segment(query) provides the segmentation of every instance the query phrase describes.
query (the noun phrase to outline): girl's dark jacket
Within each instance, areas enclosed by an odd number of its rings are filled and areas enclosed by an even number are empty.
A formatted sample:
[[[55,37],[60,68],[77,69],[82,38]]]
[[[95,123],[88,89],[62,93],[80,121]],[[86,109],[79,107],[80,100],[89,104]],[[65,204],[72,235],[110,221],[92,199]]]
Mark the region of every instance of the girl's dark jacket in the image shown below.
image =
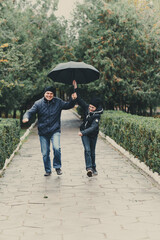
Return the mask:
[[[24,114],[23,119],[26,118],[30,119],[32,116],[32,115],[37,113],[38,115],[38,134],[41,135],[51,135],[56,132],[60,132],[61,124],[60,120],[61,116],[61,112],[62,110],[66,110],[74,107],[76,101],[71,99],[69,102],[66,102],[59,98],[55,97],[50,101],[47,101],[44,97],[39,100],[35,102],[33,106]]]
[[[103,114],[103,109],[100,105],[94,112],[89,112],[89,104],[88,104],[83,100],[81,98],[78,93],[77,102],[80,105],[84,111],[84,117],[82,125],[80,126],[80,130],[83,135],[83,136],[94,137],[98,135],[99,131],[99,123],[102,112]]]

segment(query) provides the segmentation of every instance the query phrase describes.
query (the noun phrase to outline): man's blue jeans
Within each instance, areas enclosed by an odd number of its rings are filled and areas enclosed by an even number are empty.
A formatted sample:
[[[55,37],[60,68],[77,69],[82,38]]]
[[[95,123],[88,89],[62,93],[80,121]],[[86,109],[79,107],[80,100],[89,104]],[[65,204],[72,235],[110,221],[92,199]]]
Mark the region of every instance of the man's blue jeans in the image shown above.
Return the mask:
[[[50,142],[52,143],[53,153],[54,153],[53,164],[53,168],[61,168],[61,155],[60,138],[60,132],[57,132],[50,136],[39,136],[40,140],[41,148],[41,150],[43,157],[44,166],[45,170],[47,173],[51,172],[51,168],[50,153]]]
[[[82,141],[84,148],[85,162],[86,166],[86,170],[90,169],[94,169],[96,168],[95,157],[95,151],[97,139],[97,136],[94,137],[82,136]]]

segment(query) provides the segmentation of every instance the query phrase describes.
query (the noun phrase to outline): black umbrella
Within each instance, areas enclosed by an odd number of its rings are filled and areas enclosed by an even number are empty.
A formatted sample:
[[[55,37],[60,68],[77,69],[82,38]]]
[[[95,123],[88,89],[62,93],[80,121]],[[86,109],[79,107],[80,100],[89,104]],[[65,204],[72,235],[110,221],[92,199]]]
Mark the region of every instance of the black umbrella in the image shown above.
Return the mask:
[[[98,79],[100,74],[98,70],[94,67],[91,65],[87,64],[83,62],[79,62],[69,61],[71,62],[62,63],[58,64],[47,76],[53,80],[53,81],[58,82],[70,84],[72,84],[73,80],[75,80],[80,84],[85,84],[93,81]]]

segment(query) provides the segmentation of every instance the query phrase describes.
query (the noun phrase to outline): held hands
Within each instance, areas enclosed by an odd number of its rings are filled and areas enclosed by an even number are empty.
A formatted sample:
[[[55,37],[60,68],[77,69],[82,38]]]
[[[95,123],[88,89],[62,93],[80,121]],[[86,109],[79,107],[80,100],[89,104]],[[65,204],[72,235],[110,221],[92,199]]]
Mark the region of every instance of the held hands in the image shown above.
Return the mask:
[[[26,118],[21,121],[24,123],[26,123],[30,120]]]
[[[77,93],[73,93],[71,96],[73,100],[77,99]]]

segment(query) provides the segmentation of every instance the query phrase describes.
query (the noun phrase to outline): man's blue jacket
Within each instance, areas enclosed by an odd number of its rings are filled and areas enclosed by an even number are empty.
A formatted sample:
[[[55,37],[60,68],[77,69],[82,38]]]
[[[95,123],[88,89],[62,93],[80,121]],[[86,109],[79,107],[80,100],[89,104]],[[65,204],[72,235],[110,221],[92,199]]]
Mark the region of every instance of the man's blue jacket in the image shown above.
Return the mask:
[[[39,100],[35,102],[33,106],[24,114],[23,119],[28,118],[29,120],[32,116],[32,115],[37,113],[38,115],[38,134],[41,135],[51,135],[56,132],[60,132],[61,130],[61,111],[73,108],[75,104],[75,100],[72,100],[72,99],[68,102],[66,102],[59,98],[55,97],[50,101],[47,101],[44,97]]]

